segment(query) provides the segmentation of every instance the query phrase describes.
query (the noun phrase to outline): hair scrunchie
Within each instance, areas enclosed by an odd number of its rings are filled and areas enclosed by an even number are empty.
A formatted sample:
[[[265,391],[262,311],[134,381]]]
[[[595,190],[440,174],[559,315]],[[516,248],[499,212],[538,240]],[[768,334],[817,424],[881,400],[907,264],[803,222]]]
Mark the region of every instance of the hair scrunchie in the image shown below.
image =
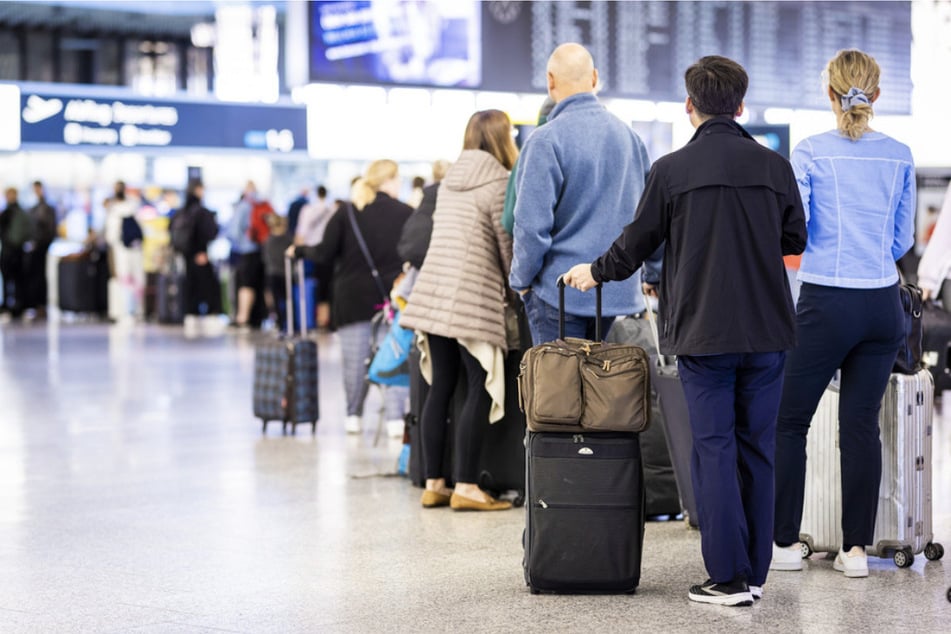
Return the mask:
[[[858,88],[853,86],[846,94],[840,97],[840,102],[843,112],[847,111],[857,104],[864,104],[869,105],[870,101],[865,92]]]

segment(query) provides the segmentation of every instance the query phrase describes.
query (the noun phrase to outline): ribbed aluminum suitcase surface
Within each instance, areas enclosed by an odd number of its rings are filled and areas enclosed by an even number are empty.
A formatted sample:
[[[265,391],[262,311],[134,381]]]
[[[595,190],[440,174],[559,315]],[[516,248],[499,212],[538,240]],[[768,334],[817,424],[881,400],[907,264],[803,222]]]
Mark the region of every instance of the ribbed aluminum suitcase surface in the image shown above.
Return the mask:
[[[839,549],[841,537],[841,476],[838,443],[838,416],[839,394],[837,385],[830,385],[823,394],[811,423],[807,439],[806,452],[807,456],[803,511],[799,537],[815,552],[834,552]]]
[[[933,378],[926,369],[914,375],[892,374],[889,380],[879,417],[882,445],[882,475],[874,537],[868,553],[883,557],[892,557],[896,550],[908,548],[915,554],[923,551],[933,540],[932,517],[932,448]],[[800,537],[815,552],[835,552],[841,546],[841,479],[838,438],[838,389],[830,386],[823,396],[812,422],[807,442],[806,486]]]
[[[933,378],[929,370],[923,370],[915,375],[892,374],[883,401],[880,419],[882,440],[883,464],[879,501],[872,554],[890,557],[895,549],[908,546],[917,554],[933,539],[932,518],[932,450]]]

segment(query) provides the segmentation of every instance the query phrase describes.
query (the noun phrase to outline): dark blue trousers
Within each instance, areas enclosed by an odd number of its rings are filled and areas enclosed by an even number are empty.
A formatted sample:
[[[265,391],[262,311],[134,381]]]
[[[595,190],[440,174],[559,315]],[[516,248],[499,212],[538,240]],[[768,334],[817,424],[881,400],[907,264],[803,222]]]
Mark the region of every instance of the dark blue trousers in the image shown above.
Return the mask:
[[[782,544],[798,542],[804,499],[807,434],[819,401],[836,370],[841,369],[839,412],[839,442],[842,479],[842,517],[843,545],[869,545],[873,538],[882,468],[880,434],[878,421],[881,402],[902,338],[903,318],[897,285],[878,289],[846,289],[807,284],[802,285],[797,311],[798,346],[790,353],[786,364],[784,385],[777,427],[775,541]]]
[[[541,300],[531,290],[522,296],[534,346],[558,339],[559,311],[556,306],[552,306]],[[589,317],[565,314],[565,336],[595,340],[597,321],[596,317]],[[613,316],[609,317],[601,316],[601,330],[602,338],[606,337],[615,319]]]
[[[771,558],[774,498],[773,477],[776,421],[783,380],[784,352],[678,357],[678,365],[686,399],[693,436],[692,473],[694,491],[697,502],[703,559],[711,580],[719,584],[743,577],[752,585],[763,585]]]

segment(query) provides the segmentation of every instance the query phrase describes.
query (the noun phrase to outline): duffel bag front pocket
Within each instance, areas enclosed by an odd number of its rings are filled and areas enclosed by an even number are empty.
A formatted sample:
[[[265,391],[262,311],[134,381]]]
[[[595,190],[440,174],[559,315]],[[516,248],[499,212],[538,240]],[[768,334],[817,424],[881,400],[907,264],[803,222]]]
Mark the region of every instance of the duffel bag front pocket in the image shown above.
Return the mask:
[[[620,350],[603,352],[589,357],[582,364],[580,373],[584,398],[584,410],[580,421],[582,428],[597,431],[642,432],[650,423],[650,386],[647,354],[638,354],[641,350]]]
[[[547,346],[529,351],[531,368],[527,384],[522,388],[530,393],[524,395],[528,406],[526,414],[528,424],[557,425],[577,425],[583,413],[582,388],[579,373],[579,359],[576,354],[568,350],[552,346]]]

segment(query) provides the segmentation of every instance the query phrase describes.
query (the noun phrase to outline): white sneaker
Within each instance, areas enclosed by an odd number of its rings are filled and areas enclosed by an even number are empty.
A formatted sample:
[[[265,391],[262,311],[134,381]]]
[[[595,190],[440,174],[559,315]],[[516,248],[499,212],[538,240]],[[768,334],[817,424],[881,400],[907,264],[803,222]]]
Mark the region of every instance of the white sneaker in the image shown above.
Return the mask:
[[[202,335],[206,337],[219,337],[225,334],[227,325],[218,315],[205,315],[200,318],[200,330]]]
[[[362,427],[362,416],[351,415],[353,416],[347,416],[345,420],[345,429],[346,433],[351,434],[357,434],[361,433]]]
[[[387,435],[392,438],[402,438],[404,435],[405,422],[401,419],[386,420],[386,425]]]
[[[780,547],[773,543],[772,548],[772,559],[769,566],[769,570],[784,571],[797,571],[802,570],[802,550],[800,542],[796,542],[788,547]]]
[[[841,550],[837,555],[832,568],[843,573],[847,577],[853,578],[868,577],[867,553],[861,547],[855,546],[847,553]]]
[[[185,315],[183,325],[184,336],[189,339],[198,337],[201,333],[199,317],[196,315]]]
[[[763,587],[759,586],[749,585],[749,590],[754,600],[758,601],[762,598],[763,594]]]

